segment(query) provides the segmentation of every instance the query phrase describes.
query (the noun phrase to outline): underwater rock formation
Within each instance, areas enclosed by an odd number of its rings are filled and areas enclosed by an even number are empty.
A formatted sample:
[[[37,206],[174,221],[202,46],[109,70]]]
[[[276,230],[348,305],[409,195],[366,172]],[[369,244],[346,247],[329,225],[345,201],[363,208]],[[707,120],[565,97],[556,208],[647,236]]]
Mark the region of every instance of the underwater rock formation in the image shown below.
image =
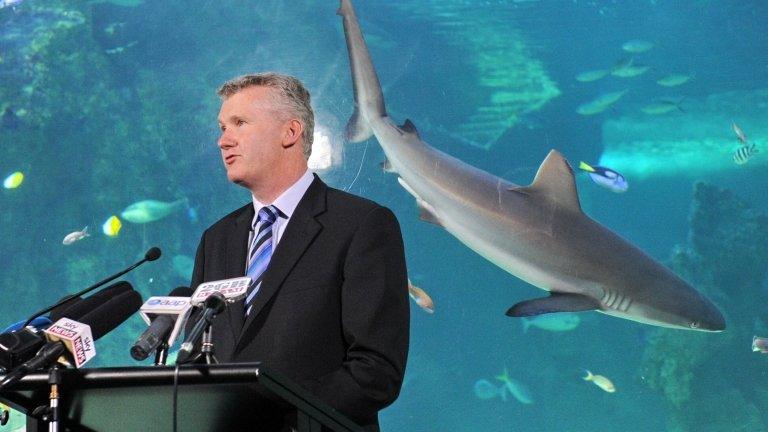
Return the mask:
[[[756,211],[729,191],[704,183],[696,183],[694,190],[694,200],[691,212],[689,238],[686,246],[676,248],[671,259],[671,268],[716,302],[726,317],[728,329],[720,334],[685,332],[663,329],[656,330],[650,338],[643,358],[642,375],[650,387],[662,393],[668,404],[668,431],[701,431],[701,424],[710,424],[712,431],[734,430],[727,425],[744,425],[742,430],[768,430],[768,424],[761,414],[767,406],[768,399],[759,396],[760,390],[750,391],[752,377],[763,373],[765,365],[749,352],[749,342],[765,312],[762,307],[768,300],[768,295],[760,288],[768,272],[764,263],[768,260],[768,216]]]
[[[736,123],[745,131],[750,144],[754,143],[760,152],[768,151],[768,127],[764,120],[768,114],[768,88],[750,91],[737,91],[713,94],[701,99],[686,97],[678,104],[684,112],[677,110],[661,115],[649,115],[640,111],[642,105],[626,108],[630,113],[605,121],[602,128],[604,151],[600,158],[599,165],[612,167],[628,177],[639,178],[655,176],[698,176],[704,173],[725,172],[738,169],[764,168],[768,161],[768,157],[758,154],[745,165],[736,165],[732,156],[741,145],[732,128],[732,122]]]

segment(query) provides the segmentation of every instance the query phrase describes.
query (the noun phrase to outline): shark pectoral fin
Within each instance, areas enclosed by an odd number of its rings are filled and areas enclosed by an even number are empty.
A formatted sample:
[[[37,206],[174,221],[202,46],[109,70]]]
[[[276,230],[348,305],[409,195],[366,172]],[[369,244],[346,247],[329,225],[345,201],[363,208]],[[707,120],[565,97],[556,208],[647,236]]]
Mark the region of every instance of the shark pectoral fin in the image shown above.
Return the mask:
[[[438,226],[443,227],[442,223],[439,220],[435,214],[434,210],[431,205],[426,202],[422,200],[417,198],[417,205],[419,212],[419,218],[423,221],[434,224]]]
[[[509,309],[506,313],[507,316],[518,317],[532,316],[556,312],[575,312],[592,310],[596,310],[600,308],[599,302],[593,298],[585,295],[568,293],[551,293],[548,297],[526,300],[516,304]]]
[[[539,168],[533,182],[528,186],[516,190],[519,192],[544,195],[558,203],[560,205],[580,212],[581,209],[575,183],[573,171],[570,165],[557,150],[551,150]]]
[[[389,173],[393,173],[395,172],[389,160],[386,160],[382,162],[381,161],[380,166],[381,168],[384,172]]]
[[[414,124],[412,123],[410,119],[406,119],[403,125],[400,126],[400,129],[406,133],[415,135],[420,139],[420,135]]]
[[[349,120],[346,126],[345,137],[351,142],[361,142],[366,140],[373,135],[373,131],[368,123],[362,115],[360,110],[356,108],[355,111]]]

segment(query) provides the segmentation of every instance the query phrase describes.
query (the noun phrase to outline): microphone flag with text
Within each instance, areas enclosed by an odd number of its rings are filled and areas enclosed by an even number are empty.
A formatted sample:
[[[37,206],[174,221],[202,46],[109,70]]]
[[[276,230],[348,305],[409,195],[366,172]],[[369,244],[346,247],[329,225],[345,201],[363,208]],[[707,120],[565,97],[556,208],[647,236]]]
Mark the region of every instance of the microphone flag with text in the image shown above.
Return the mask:
[[[140,361],[144,360],[161,345],[172,346],[186,322],[192,309],[190,298],[192,291],[189,287],[177,287],[166,297],[157,296],[149,298],[142,306],[140,310],[141,317],[149,326],[132,347],[130,353],[134,359]]]
[[[213,281],[201,283],[197,288],[191,298],[192,305],[199,308],[203,308],[196,323],[186,335],[177,356],[177,364],[182,364],[191,360],[193,349],[205,331],[210,325],[213,319],[225,309],[228,303],[232,303],[244,299],[251,281],[250,277],[245,276],[230,279]]]
[[[140,294],[134,290],[130,289],[110,298],[102,298],[99,305],[83,314],[77,321],[67,318],[61,318],[48,329],[44,333],[47,340],[35,356],[18,366],[5,376],[0,384],[0,389],[12,385],[31,372],[48,367],[52,362],[59,361],[79,367],[95,356],[95,347],[93,342],[116,328],[141,308],[142,300]]]
[[[30,326],[21,327],[27,320],[14,324],[8,328],[16,329],[0,333],[0,369],[10,370],[33,357],[46,341],[42,333],[43,329],[62,318],[69,318],[79,322],[89,312],[100,307],[112,298],[126,292],[133,291],[131,284],[125,281],[120,281],[101,290],[84,299],[79,297],[66,304],[62,304],[58,307],[52,309],[49,317],[38,317],[30,321]],[[71,299],[71,295],[63,299]]]

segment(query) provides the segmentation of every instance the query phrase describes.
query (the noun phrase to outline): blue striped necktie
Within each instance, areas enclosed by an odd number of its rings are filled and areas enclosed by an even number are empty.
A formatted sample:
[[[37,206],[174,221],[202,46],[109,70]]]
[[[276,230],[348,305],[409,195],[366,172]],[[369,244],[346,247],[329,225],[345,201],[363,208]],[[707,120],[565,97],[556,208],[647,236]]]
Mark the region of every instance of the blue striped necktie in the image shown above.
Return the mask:
[[[249,249],[249,260],[246,275],[251,278],[251,283],[249,287],[245,301],[245,315],[247,317],[251,310],[253,301],[260,288],[265,270],[267,269],[273,250],[274,238],[273,227],[279,211],[274,205],[260,208],[256,224],[258,231],[251,241]]]

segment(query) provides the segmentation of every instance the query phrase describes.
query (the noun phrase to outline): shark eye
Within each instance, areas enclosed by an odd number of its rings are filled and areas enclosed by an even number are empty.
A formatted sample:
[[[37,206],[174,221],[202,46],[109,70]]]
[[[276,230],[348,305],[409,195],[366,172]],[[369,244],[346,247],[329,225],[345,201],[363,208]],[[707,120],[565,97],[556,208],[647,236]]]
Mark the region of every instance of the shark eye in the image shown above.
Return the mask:
[[[700,325],[699,322],[695,321],[693,321],[688,325],[693,329],[697,329],[699,326]]]

